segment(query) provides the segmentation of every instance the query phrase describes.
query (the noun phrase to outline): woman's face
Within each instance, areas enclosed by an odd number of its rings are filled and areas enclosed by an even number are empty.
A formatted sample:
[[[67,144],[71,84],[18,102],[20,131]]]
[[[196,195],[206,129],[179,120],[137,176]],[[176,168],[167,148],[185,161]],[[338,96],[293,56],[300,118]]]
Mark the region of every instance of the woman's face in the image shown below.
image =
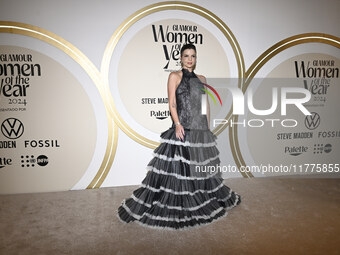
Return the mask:
[[[182,54],[181,59],[183,69],[184,68],[189,69],[187,68],[193,69],[195,67],[196,63],[196,51],[193,49],[186,49]]]

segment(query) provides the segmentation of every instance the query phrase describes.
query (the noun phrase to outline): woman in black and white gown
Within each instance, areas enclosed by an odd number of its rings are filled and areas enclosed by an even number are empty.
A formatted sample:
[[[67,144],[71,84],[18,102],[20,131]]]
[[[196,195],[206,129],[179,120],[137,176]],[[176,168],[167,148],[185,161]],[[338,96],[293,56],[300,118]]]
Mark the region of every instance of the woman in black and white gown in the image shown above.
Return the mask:
[[[181,230],[206,224],[227,215],[227,211],[241,203],[241,196],[224,184],[220,171],[215,170],[220,163],[219,152],[216,146],[216,136],[209,130],[209,104],[207,99],[207,114],[202,114],[202,94],[208,95],[203,89],[206,82],[205,77],[194,73],[194,69],[196,65],[196,47],[192,44],[185,44],[181,50],[181,56],[182,70],[170,73],[168,80],[168,92],[169,106],[173,123],[171,127],[160,135],[161,143],[153,152],[153,157],[147,166],[148,171],[140,187],[134,191],[130,197],[123,200],[117,211],[117,216],[122,222],[127,223],[134,221],[144,226],[162,229]]]

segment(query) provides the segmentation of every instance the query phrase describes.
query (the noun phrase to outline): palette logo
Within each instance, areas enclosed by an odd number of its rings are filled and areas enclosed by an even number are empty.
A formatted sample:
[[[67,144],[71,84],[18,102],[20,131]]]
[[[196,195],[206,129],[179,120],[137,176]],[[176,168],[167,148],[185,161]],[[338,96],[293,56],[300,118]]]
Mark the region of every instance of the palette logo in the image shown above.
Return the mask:
[[[205,94],[202,94],[202,106],[201,110],[202,114],[207,114],[206,109],[207,111],[207,104]],[[220,103],[222,107],[222,102],[220,97],[216,90],[211,86],[207,84],[203,83],[204,87],[205,86],[214,92],[218,98],[220,102]],[[201,90],[205,91],[213,100],[216,106],[216,101],[214,97],[211,92],[210,93],[207,89],[201,88]]]

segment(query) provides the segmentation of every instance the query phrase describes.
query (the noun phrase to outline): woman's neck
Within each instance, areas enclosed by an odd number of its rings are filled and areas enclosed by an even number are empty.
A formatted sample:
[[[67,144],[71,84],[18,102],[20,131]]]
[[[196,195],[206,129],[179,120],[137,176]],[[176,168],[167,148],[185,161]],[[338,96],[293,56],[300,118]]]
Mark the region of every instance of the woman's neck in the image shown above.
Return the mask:
[[[182,67],[182,69],[186,69],[187,71],[192,72],[193,71],[192,68]]]

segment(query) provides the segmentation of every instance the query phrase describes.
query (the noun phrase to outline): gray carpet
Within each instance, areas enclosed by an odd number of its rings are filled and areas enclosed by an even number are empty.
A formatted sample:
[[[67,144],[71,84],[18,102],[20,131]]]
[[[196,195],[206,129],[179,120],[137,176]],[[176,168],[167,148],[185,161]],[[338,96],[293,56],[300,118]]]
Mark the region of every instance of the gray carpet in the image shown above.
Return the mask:
[[[25,194],[0,195],[0,254],[8,255],[13,254],[59,254],[193,254],[340,254],[340,179],[328,179],[260,178],[243,179],[226,179],[224,183],[242,196],[242,203],[237,207],[230,210],[227,216],[207,225],[183,231],[158,230],[144,227],[134,222],[127,224],[121,223],[114,213],[122,200],[130,195],[139,186],[130,186],[106,188],[91,190]]]

